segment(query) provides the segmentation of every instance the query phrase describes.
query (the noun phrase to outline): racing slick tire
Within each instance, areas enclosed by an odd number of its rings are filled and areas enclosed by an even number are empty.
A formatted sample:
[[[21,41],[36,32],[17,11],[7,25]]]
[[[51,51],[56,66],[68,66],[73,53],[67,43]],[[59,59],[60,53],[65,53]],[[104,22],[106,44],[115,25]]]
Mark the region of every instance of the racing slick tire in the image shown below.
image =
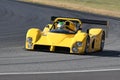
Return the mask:
[[[103,51],[105,42],[105,32],[103,31],[101,38],[101,40],[100,51]]]
[[[89,48],[90,42],[90,38],[91,37],[87,36],[85,49],[85,54],[88,54],[89,52]]]

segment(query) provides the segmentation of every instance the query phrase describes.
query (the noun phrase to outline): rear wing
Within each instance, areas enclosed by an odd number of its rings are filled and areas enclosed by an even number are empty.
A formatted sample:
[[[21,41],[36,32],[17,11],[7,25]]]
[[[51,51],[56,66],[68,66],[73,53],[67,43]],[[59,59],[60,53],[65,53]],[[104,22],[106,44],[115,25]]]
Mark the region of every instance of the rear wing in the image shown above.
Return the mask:
[[[76,18],[71,18],[73,19],[79,19],[82,23],[89,24],[104,25],[107,27],[105,29],[106,37],[108,37],[109,26],[109,22],[107,21],[102,20],[98,20],[86,19]],[[72,17],[61,17],[57,16],[59,17],[53,16],[51,17],[51,21],[53,21],[57,18],[70,18]]]
[[[101,20],[97,20],[85,19],[80,19],[82,23],[89,24],[104,25],[106,26],[105,29],[105,33],[106,33],[105,37],[107,38],[108,37],[109,27],[109,22],[107,21]]]

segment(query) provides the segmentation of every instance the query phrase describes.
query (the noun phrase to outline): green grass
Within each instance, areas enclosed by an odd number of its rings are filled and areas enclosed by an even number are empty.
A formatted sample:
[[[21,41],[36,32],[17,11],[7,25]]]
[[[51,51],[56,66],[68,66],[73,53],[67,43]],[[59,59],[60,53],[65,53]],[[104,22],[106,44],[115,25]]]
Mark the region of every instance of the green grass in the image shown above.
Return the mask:
[[[73,3],[79,5],[86,6],[99,9],[111,10],[120,12],[120,0],[55,0],[53,1],[66,2]]]
[[[39,4],[39,3],[42,4],[50,5],[64,8],[77,10],[79,11],[83,11],[92,13],[105,15],[117,17],[120,17],[120,0],[19,0],[22,1],[31,2]]]
[[[81,4],[89,6],[95,8],[100,8],[104,9],[113,10],[120,11],[120,0],[75,0],[77,1]]]

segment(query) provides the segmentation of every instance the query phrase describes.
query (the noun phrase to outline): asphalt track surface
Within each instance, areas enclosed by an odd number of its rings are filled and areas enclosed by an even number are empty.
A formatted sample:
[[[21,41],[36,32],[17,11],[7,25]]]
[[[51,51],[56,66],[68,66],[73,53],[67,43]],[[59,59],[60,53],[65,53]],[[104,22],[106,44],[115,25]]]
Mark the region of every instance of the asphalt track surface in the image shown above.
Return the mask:
[[[15,0],[0,0],[0,80],[23,80],[27,79],[32,80],[40,80],[42,79],[47,80],[45,79],[60,80],[58,79],[65,80],[63,79],[70,80],[77,79],[77,80],[82,79],[89,80],[87,79],[99,80],[103,79],[110,80],[119,80],[120,78],[120,26],[120,19],[118,18],[114,18],[86,13],[76,11],[61,9],[53,7],[41,5],[34,5],[23,3],[16,2]],[[109,36],[106,40],[105,48],[103,52],[99,52],[88,55],[77,55],[69,54],[57,53],[43,52],[25,51],[24,49],[25,35],[28,29],[32,27],[36,27],[41,29],[42,30],[44,26],[50,22],[50,17],[54,15],[55,16],[61,16],[78,17],[82,18],[95,19],[106,20],[110,22]],[[117,69],[119,70],[112,71],[108,71],[86,72],[84,73],[80,72],[74,73],[74,71],[91,70],[99,70],[101,69]],[[10,74],[13,73],[29,73],[36,72],[41,72],[37,74]],[[73,71],[73,73],[64,73],[64,71]],[[51,74],[54,72],[57,71],[58,73]],[[41,74],[45,72],[50,74]],[[63,74],[58,72],[63,71]]]

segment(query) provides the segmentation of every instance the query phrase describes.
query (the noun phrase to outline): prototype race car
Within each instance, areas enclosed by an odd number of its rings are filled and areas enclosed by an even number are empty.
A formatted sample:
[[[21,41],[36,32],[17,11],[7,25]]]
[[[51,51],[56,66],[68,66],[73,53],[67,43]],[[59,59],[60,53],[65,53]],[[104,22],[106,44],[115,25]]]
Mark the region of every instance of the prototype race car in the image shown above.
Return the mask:
[[[85,54],[92,52],[101,51],[102,51],[104,47],[105,40],[105,36],[107,36],[108,22],[106,21],[97,20],[81,19],[77,18],[63,17],[57,17],[53,16],[52,15],[51,20],[54,23],[46,25],[43,31],[37,28],[33,28],[29,29],[26,35],[26,38],[25,49],[30,50],[51,51],[56,52],[70,53]],[[82,30],[82,24],[85,24],[83,23],[89,24],[106,25],[106,30],[102,28],[92,28],[86,30],[88,31],[84,32]]]

